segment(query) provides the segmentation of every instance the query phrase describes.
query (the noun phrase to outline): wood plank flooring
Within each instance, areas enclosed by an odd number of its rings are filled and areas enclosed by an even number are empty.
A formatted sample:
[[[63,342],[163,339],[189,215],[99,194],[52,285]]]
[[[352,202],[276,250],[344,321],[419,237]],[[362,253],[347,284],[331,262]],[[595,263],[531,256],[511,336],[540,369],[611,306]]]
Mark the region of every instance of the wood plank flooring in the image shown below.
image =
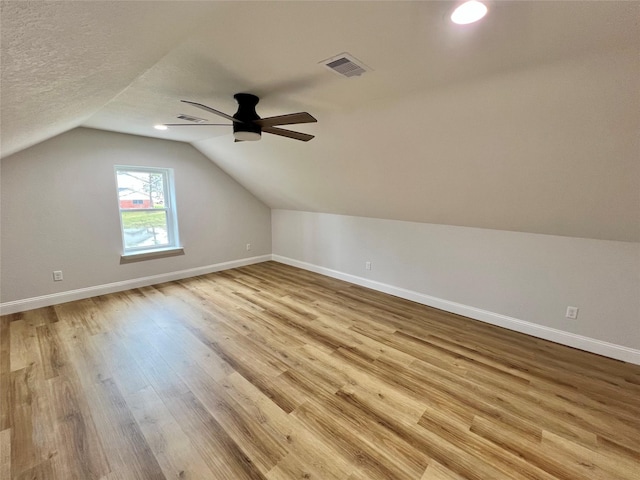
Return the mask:
[[[640,368],[495,327],[274,262],[269,262],[198,277],[0,317],[0,479],[92,479],[349,480],[640,479]]]

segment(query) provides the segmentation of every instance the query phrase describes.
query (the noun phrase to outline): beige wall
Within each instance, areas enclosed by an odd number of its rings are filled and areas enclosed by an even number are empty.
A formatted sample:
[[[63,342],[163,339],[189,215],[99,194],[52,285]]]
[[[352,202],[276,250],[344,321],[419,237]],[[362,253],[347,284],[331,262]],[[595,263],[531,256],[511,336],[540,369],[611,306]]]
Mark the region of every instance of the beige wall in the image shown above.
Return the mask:
[[[270,209],[191,146],[186,144],[96,130],[79,128],[1,160],[1,213],[0,302],[7,302],[212,265],[271,253]],[[116,164],[127,165],[169,167],[174,169],[180,237],[186,255],[119,265],[122,250],[114,168]],[[53,270],[63,270],[63,282],[52,282]],[[252,243],[251,251],[246,250],[246,243]]]

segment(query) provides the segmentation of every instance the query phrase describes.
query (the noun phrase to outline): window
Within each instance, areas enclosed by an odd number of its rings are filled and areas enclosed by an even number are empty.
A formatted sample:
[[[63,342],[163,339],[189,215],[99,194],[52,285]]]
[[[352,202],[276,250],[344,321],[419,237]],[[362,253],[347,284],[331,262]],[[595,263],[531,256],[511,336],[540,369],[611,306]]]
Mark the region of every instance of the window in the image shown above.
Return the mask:
[[[118,197],[124,253],[123,258],[129,255],[146,254],[153,252],[162,252],[180,249],[178,234],[172,169],[123,166],[116,166],[116,173]]]

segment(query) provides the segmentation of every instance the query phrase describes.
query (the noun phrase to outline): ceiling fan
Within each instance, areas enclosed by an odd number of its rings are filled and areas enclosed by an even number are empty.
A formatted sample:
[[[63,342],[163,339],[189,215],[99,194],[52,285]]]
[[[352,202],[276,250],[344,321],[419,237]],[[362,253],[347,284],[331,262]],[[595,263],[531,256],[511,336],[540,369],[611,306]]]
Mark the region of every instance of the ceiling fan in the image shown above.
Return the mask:
[[[238,93],[234,95],[238,105],[238,111],[232,116],[202,104],[185,100],[181,101],[222,117],[232,122],[235,141],[253,141],[260,140],[262,132],[265,132],[307,142],[315,137],[312,135],[302,133],[276,127],[275,126],[318,122],[313,116],[306,112],[302,112],[264,118],[260,118],[255,110],[259,97],[246,93]],[[163,124],[168,127],[179,126],[189,126],[230,125],[228,124],[214,124],[199,123],[195,124]]]

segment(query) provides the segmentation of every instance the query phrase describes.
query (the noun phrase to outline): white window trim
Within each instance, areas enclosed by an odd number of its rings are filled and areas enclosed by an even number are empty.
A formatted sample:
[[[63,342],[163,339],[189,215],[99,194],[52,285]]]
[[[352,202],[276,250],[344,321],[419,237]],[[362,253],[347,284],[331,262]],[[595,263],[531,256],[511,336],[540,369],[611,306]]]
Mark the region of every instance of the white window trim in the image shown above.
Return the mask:
[[[120,260],[120,264],[124,264],[153,259],[180,255],[184,255],[184,249],[181,247],[174,248],[172,247],[170,248],[156,249],[152,251],[145,251],[137,252],[126,254],[121,255]]]
[[[155,167],[143,167],[132,165],[116,165],[114,169],[116,184],[116,192],[122,247],[123,251],[120,263],[122,264],[152,259],[184,254],[184,248],[180,245],[175,195],[175,184],[174,180],[173,169],[169,168]],[[165,203],[163,208],[146,208],[124,209],[120,208],[120,199],[118,187],[118,171],[132,171],[156,173],[162,174],[163,178],[164,200]],[[126,248],[122,218],[122,211],[165,211],[167,216],[167,226],[168,244],[155,247],[145,246],[140,247]]]

